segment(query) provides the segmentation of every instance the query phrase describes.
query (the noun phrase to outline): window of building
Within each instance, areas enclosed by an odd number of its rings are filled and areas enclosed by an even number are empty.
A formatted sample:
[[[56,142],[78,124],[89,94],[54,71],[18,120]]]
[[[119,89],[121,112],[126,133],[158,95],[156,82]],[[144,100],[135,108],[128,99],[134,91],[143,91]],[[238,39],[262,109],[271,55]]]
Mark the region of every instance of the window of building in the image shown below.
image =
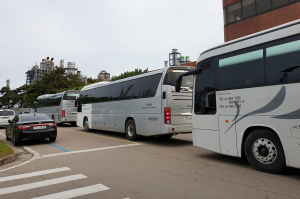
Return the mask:
[[[255,0],[242,0],[242,4],[243,18],[246,18],[251,17],[255,15],[256,15]]]
[[[256,0],[256,4],[257,14],[260,14],[268,11],[272,9],[272,5],[271,0]]]
[[[241,2],[237,2],[233,4],[232,4],[227,7],[227,23],[232,23],[238,21],[242,19]]]
[[[215,85],[215,72],[210,72],[212,73],[201,73],[196,76],[195,89],[195,103],[194,110],[196,114],[209,114],[214,115],[216,112],[216,97],[215,90],[216,92]]]
[[[289,1],[291,0],[272,0],[272,3],[273,9],[276,8],[283,6],[284,6],[290,3]]]
[[[261,85],[264,83],[264,66],[263,49],[258,50],[253,50],[251,51],[247,50],[246,52],[240,51],[238,55],[236,53],[232,53],[223,58],[219,59],[218,79],[219,79],[218,85],[218,89],[225,89],[240,88]]]
[[[266,81],[268,84],[292,82],[299,82],[300,80],[300,35],[295,38],[291,38],[280,41],[269,45],[266,49]]]

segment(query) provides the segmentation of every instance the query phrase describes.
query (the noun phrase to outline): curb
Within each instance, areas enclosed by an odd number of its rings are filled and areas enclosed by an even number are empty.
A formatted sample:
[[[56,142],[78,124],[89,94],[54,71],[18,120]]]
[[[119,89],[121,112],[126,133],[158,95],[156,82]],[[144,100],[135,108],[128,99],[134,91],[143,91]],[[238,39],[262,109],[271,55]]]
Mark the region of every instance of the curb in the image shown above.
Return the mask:
[[[0,166],[1,166],[8,163],[15,161],[17,158],[18,160],[18,154],[16,153],[13,154],[8,156],[9,157],[5,157],[1,159],[0,160]]]

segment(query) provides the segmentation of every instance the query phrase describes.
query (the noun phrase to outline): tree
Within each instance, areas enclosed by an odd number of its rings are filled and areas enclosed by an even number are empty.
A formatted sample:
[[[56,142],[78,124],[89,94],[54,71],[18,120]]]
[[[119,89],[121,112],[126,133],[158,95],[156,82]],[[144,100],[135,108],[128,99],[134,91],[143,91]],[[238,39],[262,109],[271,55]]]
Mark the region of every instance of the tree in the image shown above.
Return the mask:
[[[37,98],[38,96],[46,94],[52,94],[65,91],[68,90],[80,90],[85,84],[80,79],[78,75],[74,74],[65,74],[65,69],[60,67],[56,67],[55,69],[48,74],[43,74],[43,77],[39,80],[35,80],[33,84],[29,85],[29,86],[26,90],[25,97],[24,95],[24,100],[27,105],[32,107],[34,102]]]
[[[140,69],[135,69],[134,71],[130,71],[129,73],[129,71],[122,73],[118,76],[112,78],[111,81],[114,81],[125,78],[138,75],[141,74],[146,73],[148,72],[148,68],[143,71]]]
[[[100,79],[93,79],[92,77],[88,77],[90,78],[87,78],[87,84],[91,84],[103,81]]]

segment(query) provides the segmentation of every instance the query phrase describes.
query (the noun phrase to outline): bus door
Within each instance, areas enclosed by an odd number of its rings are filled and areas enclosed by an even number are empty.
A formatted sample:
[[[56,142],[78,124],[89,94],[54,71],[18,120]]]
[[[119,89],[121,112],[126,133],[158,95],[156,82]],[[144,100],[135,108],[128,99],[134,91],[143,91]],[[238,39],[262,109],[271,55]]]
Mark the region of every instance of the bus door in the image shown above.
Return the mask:
[[[203,70],[203,72],[196,75],[195,78],[194,88],[193,121],[193,145],[198,146],[220,153],[221,149],[220,144],[219,120],[217,113],[215,78],[215,71]]]

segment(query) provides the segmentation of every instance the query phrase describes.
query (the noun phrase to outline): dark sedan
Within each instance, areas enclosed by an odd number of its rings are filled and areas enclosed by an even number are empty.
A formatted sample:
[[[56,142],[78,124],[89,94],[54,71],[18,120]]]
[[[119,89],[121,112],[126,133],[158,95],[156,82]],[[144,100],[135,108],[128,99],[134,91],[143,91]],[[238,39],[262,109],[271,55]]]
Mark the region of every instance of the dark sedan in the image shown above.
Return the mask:
[[[22,141],[34,139],[40,139],[49,138],[50,141],[53,142],[56,140],[57,134],[57,126],[52,119],[50,119],[47,115],[43,114],[19,114],[21,115],[16,115],[13,120],[9,120],[9,124],[6,129],[6,140],[10,140],[10,138],[15,146],[21,143]]]

